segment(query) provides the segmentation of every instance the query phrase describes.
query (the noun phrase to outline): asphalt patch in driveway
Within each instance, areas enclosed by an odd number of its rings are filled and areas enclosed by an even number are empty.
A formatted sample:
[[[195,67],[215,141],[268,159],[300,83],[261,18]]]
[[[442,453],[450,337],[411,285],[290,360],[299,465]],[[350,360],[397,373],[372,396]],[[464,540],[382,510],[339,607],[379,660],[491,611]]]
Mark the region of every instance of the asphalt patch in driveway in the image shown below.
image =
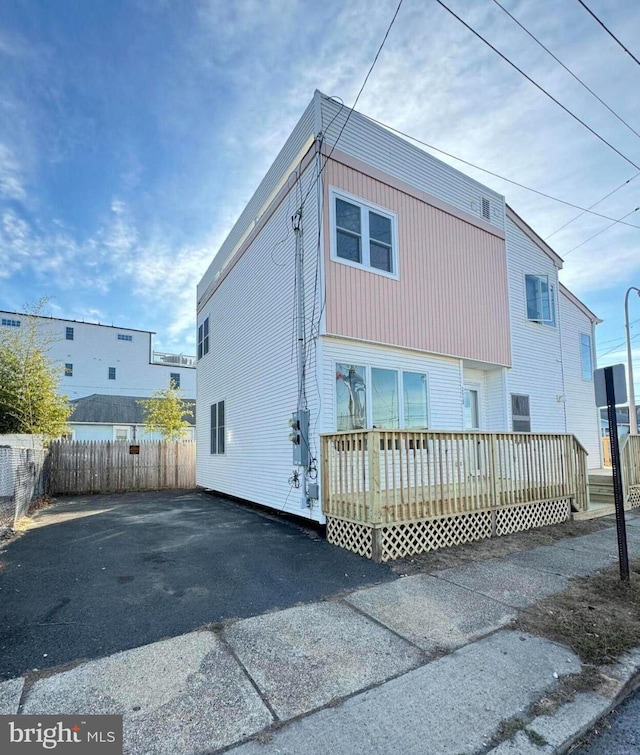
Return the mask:
[[[204,625],[325,599],[340,593],[395,578],[389,566],[376,564],[327,543],[311,530],[225,499],[200,492],[164,492],[66,498],[36,515],[33,528],[0,550],[0,679],[14,678],[28,671],[64,665],[78,658],[94,658],[186,633]]]

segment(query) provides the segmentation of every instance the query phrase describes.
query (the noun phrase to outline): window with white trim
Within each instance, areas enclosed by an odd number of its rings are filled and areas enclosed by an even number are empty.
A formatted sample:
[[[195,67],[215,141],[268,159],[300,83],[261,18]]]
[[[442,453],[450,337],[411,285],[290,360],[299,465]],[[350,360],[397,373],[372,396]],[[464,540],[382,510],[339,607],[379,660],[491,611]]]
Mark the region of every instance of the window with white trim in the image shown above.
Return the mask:
[[[224,454],[225,450],[225,401],[221,401],[211,405],[210,450],[210,454]]]
[[[369,427],[385,429],[426,429],[429,423],[427,374],[422,373],[377,367],[342,363],[336,363],[336,430],[341,431],[359,430]]]
[[[180,388],[180,373],[170,373],[170,385],[172,385],[175,389]]]
[[[71,363],[65,363],[64,373],[65,377],[72,377],[73,375],[73,364]]]
[[[19,327],[21,326],[21,322],[22,321],[9,318],[1,318],[1,323],[3,326],[14,327]]]
[[[129,436],[130,428],[127,426],[113,426],[113,439],[116,441],[129,441]]]
[[[531,432],[530,405],[529,395],[511,394],[512,422],[512,428],[513,432]]]
[[[74,327],[66,327],[66,331],[65,334],[66,340],[74,340]]]
[[[581,366],[582,374],[582,379],[586,381],[593,381],[593,365],[591,339],[591,336],[587,334],[580,334],[580,341]]]
[[[374,272],[397,277],[397,264],[396,217],[394,213],[347,194],[331,191],[332,228],[332,260],[367,269]]]
[[[206,355],[209,350],[209,316],[198,326],[197,358],[199,359]]]
[[[132,342],[133,338],[132,335],[128,334],[118,333],[117,336],[117,340],[124,341]]]
[[[116,368],[114,367],[109,367],[108,370],[108,379],[111,380],[116,380]]]
[[[555,315],[554,286],[550,283],[549,276],[545,275],[535,275],[527,274],[525,277],[525,287],[527,318],[530,322],[534,322],[550,326],[555,326]]]

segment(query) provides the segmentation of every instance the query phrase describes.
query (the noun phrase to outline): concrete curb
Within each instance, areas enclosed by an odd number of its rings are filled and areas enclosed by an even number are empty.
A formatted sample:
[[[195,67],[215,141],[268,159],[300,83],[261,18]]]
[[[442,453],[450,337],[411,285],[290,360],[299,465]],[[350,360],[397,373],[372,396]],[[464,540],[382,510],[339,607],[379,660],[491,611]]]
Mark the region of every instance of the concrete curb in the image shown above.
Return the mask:
[[[489,751],[486,755],[563,755],[600,720],[608,715],[640,686],[640,646],[626,654],[615,663],[603,668],[603,675],[607,681],[612,694],[606,697],[594,692],[580,693],[570,702],[560,706],[553,715],[538,716],[512,737]]]

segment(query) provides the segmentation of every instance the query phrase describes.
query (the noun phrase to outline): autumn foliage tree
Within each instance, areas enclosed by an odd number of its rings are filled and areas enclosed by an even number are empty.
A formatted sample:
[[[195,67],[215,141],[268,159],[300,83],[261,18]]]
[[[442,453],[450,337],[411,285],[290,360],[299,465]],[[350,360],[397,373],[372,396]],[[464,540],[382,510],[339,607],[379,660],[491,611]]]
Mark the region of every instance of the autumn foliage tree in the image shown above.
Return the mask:
[[[170,387],[165,389],[160,389],[153,393],[149,399],[143,399],[138,402],[143,407],[144,415],[144,421],[148,431],[154,431],[160,433],[165,440],[177,440],[184,437],[186,428],[191,426],[186,417],[193,417],[193,413],[190,408],[190,403],[181,398],[180,391],[172,381]]]
[[[72,411],[66,396],[59,393],[59,384],[62,369],[49,358],[48,349],[53,339],[42,326],[36,317],[45,302],[40,302],[33,310],[33,314],[19,317],[20,327],[0,327],[0,433],[41,434],[53,439],[68,431],[67,422]]]

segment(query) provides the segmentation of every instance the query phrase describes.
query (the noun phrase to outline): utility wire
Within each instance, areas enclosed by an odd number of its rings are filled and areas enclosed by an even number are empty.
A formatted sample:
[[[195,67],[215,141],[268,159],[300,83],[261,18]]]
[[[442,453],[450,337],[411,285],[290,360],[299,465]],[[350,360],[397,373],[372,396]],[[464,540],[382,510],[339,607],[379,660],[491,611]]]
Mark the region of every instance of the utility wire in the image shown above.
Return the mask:
[[[614,221],[623,225],[638,229],[640,229],[640,226],[624,222],[610,216],[595,212],[588,208],[583,207],[528,186],[471,162],[451,153],[434,146],[418,138],[367,115],[362,115],[372,122],[432,150],[464,164],[470,167],[545,198],[565,205],[581,211],[607,220]]]
[[[625,155],[568,108],[552,95],[495,47],[491,43],[447,6],[442,0],[434,0],[436,2],[490,48],[506,62],[517,71],[538,89],[597,138],[637,170],[640,171],[640,166]]]
[[[507,15],[544,50],[586,90],[602,104],[609,112],[629,129],[634,134],[640,138],[640,134],[625,120],[617,113],[597,94],[583,81],[529,30],[503,6],[499,0],[492,0]]]
[[[575,251],[593,239],[600,235],[614,226],[640,209],[640,207],[636,207],[636,208],[625,215],[618,221],[615,221],[609,225],[602,229],[568,251],[561,255],[564,260],[567,256]]]
[[[603,201],[611,196],[619,190],[640,176],[640,173],[637,174],[624,182],[589,207],[588,209],[584,210],[555,230],[552,233],[545,237],[545,241],[547,240],[557,233],[565,228],[570,224],[581,217]]]
[[[614,341],[618,340],[618,336],[613,338],[604,340],[605,341],[598,342],[601,347],[605,345]],[[638,319],[634,320],[630,323],[630,327],[631,327],[637,323],[640,322],[640,318],[636,318]]]
[[[400,10],[404,0],[399,0],[398,4],[380,45],[351,108],[328,155],[325,159],[316,178],[315,183],[310,186],[302,202],[301,207],[303,207],[312,190],[319,180],[341,137],[360,98],[379,57]]]
[[[626,345],[626,339],[619,343],[614,347],[603,353],[597,354],[598,358],[601,358],[607,355],[616,351],[623,346]],[[640,332],[630,339],[630,343],[634,341],[640,337]]]
[[[581,0],[577,0],[582,6],[602,27],[627,54],[640,66],[640,60],[634,55],[628,49],[611,31],[589,7]]]

